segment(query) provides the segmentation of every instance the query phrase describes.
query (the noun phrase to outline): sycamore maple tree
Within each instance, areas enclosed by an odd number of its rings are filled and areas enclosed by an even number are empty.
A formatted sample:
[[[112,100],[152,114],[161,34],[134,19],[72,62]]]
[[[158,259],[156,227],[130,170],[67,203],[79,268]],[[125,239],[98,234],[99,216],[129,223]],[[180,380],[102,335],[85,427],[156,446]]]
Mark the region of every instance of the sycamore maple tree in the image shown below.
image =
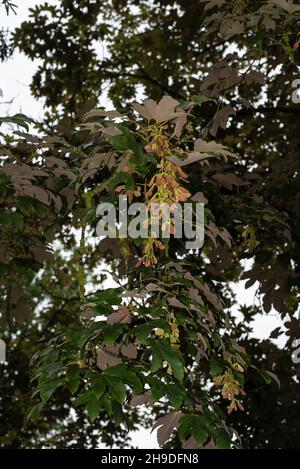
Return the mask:
[[[232,433],[208,392],[199,389],[198,379],[193,372],[196,363],[202,358],[209,362],[208,370],[215,385],[221,386],[223,397],[229,400],[229,412],[243,408],[239,398],[243,393],[243,372],[248,363],[245,351],[240,349],[230,337],[230,332],[221,334],[221,329],[226,327],[226,315],[222,309],[222,302],[203,279],[194,274],[193,264],[186,255],[184,262],[170,262],[168,251],[174,240],[149,238],[123,239],[123,254],[126,265],[126,283],[117,289],[105,290],[84,300],[84,275],[81,271],[82,316],[88,318],[82,326],[67,332],[52,341],[51,345],[36,358],[39,391],[43,402],[47,401],[58,386],[68,385],[72,393],[79,393],[74,405],[85,405],[91,419],[95,419],[103,407],[119,423],[123,422],[123,407],[127,401],[132,406],[143,403],[155,403],[161,399],[167,399],[168,413],[157,421],[154,427],[159,426],[159,442],[164,445],[175,427],[184,447],[201,446],[211,440],[222,447],[230,445]],[[186,113],[173,98],[164,97],[158,104],[150,100],[133,108],[146,120],[125,122],[117,125],[93,122],[84,126],[91,129],[94,148],[79,170],[79,181],[75,186],[85,199],[87,214],[82,218],[84,236],[86,225],[96,215],[92,198],[106,192],[113,201],[116,194],[125,193],[131,202],[136,199],[147,203],[165,203],[169,205],[188,200],[191,196],[188,190],[188,177],[181,167],[206,161],[213,156],[228,157],[234,156],[221,145],[199,139],[192,143],[190,126],[187,134],[181,133],[192,114],[193,103],[184,103]],[[101,184],[82,192],[80,183],[95,177],[108,166],[111,174]],[[206,223],[212,237],[230,242],[228,232],[218,229],[211,219],[213,215],[208,213]],[[122,118],[119,113],[96,111],[88,113],[87,118],[102,116]],[[108,135],[108,152],[99,153],[100,134]],[[97,315],[106,315],[105,320],[94,320]],[[84,237],[81,237],[81,249],[84,256]],[[202,194],[195,194],[192,199],[197,200]],[[43,405],[37,404],[33,413]],[[175,230],[170,220],[172,234]]]
[[[195,369],[200,360],[207,363],[205,371],[206,379],[219,388],[223,398],[228,401],[228,413],[245,410],[240,399],[246,394],[243,388],[245,370],[251,363],[245,349],[237,344],[231,336],[231,328],[223,303],[214,290],[198,273],[192,257],[187,252],[181,261],[174,262],[169,256],[169,250],[176,254],[184,252],[184,240],[175,238],[173,218],[169,220],[171,237],[158,239],[153,237],[109,240],[121,244],[121,257],[126,266],[122,276],[113,275],[121,287],[105,289],[85,297],[85,276],[83,258],[86,252],[85,235],[90,225],[96,223],[96,205],[104,198],[114,202],[119,194],[125,194],[131,203],[135,200],[143,201],[147,206],[153,203],[172,205],[190,200],[195,203],[206,200],[202,191],[192,195],[189,191],[189,177],[183,168],[201,164],[209,164],[211,158],[225,160],[237,157],[221,144],[192,138],[198,126],[192,110],[199,105],[194,102],[179,102],[165,95],[158,104],[151,100],[133,107],[140,117],[126,117],[117,112],[106,112],[101,109],[90,111],[80,131],[84,133],[88,151],[78,147],[64,147],[64,142],[54,137],[32,139],[36,146],[35,157],[30,154],[30,163],[6,162],[2,168],[8,189],[4,196],[8,201],[14,195],[17,199],[18,210],[11,212],[12,222],[19,230],[32,198],[47,206],[53,201],[54,211],[61,215],[63,197],[73,206],[81,206],[79,220],[81,236],[78,258],[78,292],[80,315],[80,324],[62,331],[51,339],[49,345],[33,357],[34,377],[38,382],[36,391],[42,400],[30,410],[29,418],[37,419],[43,407],[59,386],[66,386],[75,397],[74,406],[84,405],[91,420],[96,419],[103,408],[118,426],[127,419],[122,407],[163,402],[167,410],[165,415],[159,418],[153,428],[159,427],[158,434],[159,443],[163,445],[176,430],[183,447],[188,448],[204,446],[230,447],[234,430],[226,425],[226,418],[207,389],[201,389]],[[206,209],[204,224],[211,244],[226,243],[230,246],[230,236],[227,230],[216,226],[213,213]],[[70,159],[72,155],[77,157],[77,164],[68,167],[56,157],[45,154],[55,144]],[[34,260],[47,252],[47,245],[40,246],[38,241],[30,250]],[[7,248],[4,255],[4,262],[9,258],[10,235],[8,231]],[[40,234],[44,233],[42,220],[49,221],[41,212],[41,222],[37,227]],[[96,180],[104,170],[107,176],[100,183]],[[113,119],[120,119],[123,123],[115,124]],[[45,188],[37,184],[39,180],[44,182]],[[25,140],[29,135],[18,132]],[[54,212],[52,225],[57,221]],[[13,197],[12,208],[17,203]],[[162,222],[159,215],[157,224]]]

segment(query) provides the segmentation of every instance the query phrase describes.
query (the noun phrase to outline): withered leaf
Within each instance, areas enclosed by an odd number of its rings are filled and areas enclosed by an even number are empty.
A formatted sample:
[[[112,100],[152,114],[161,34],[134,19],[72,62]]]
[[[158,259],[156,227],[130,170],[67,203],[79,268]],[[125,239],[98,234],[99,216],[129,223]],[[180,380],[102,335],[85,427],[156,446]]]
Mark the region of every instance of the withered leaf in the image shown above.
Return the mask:
[[[122,360],[116,356],[113,356],[118,354],[119,349],[115,346],[110,346],[112,347],[106,347],[107,353],[106,351],[102,349],[98,349],[96,353],[96,362],[99,369],[103,370],[109,367],[122,363]]]
[[[214,141],[208,142],[200,138],[195,141],[194,146],[194,150],[197,152],[212,154],[218,155],[224,157],[225,161],[227,161],[227,157],[231,157],[236,158],[236,155],[230,151],[224,146]]]
[[[148,403],[151,399],[152,395],[150,390],[149,390],[142,394],[136,395],[134,395],[131,399],[129,404],[131,407],[135,407]]]
[[[182,448],[185,449],[198,449],[198,445],[194,438],[192,436],[183,442]]]
[[[248,85],[252,83],[255,83],[264,84],[265,80],[264,74],[255,70],[251,70],[245,77],[245,81]]]
[[[223,129],[225,129],[227,125],[228,120],[231,115],[236,115],[236,113],[235,109],[231,106],[225,106],[224,108],[218,111],[214,119],[213,124],[210,130],[211,135],[216,136],[219,126]]]
[[[152,120],[153,119],[158,122],[171,120],[176,117],[182,117],[187,114],[181,109],[179,111],[175,111],[179,104],[179,102],[169,96],[164,96],[159,102],[158,104],[154,101],[150,99],[143,102],[143,104],[135,104],[132,106],[134,110],[138,112],[141,116],[148,120]]]
[[[235,341],[232,339],[231,338],[231,343],[233,348],[234,348],[239,352],[246,355],[247,353],[245,349],[245,348],[240,345]]]
[[[84,120],[86,120],[95,117],[107,117],[111,119],[117,118],[121,118],[122,117],[122,113],[121,115],[118,111],[111,110],[113,111],[105,111],[104,109],[98,108],[100,109],[93,109],[88,112],[84,115]]]
[[[57,136],[46,136],[44,139],[46,144],[49,145],[53,146],[55,144],[59,144],[59,145],[63,144],[68,145],[68,144],[64,138]]]
[[[158,285],[154,283],[148,283],[145,287],[145,289],[149,292],[164,292],[167,291],[163,289]]]
[[[237,158],[234,154],[221,144],[216,143],[215,141],[207,142],[200,138],[195,141],[194,146],[194,151],[189,153],[186,159],[182,160],[176,157],[170,157],[169,160],[179,166],[185,166],[193,163],[198,161],[204,163],[206,162],[206,160],[215,156],[219,156],[223,157],[226,162],[228,157],[232,157]]]
[[[221,32],[226,40],[227,40],[238,34],[239,34],[243,33],[245,28],[243,23],[238,20],[235,20],[231,19],[223,23],[223,27],[221,28]]]
[[[50,203],[50,197],[48,191],[47,191],[40,187],[31,185],[29,186],[23,186],[22,189],[22,193],[30,197],[35,198],[45,205],[49,205]]]
[[[141,299],[145,299],[147,296],[146,292],[140,291],[142,292],[139,292],[134,290],[130,291],[128,290],[126,291],[121,293],[121,297],[124,298],[132,298]],[[115,280],[117,284],[119,281],[119,279],[118,278],[114,278],[114,275],[112,275],[113,280]]]
[[[263,20],[262,23],[262,25],[266,27],[266,29],[269,29],[274,30],[276,27],[276,22],[271,18],[266,16]]]
[[[216,446],[213,440],[210,440],[209,442],[204,445],[204,449],[216,449]]]
[[[107,322],[110,323],[130,323],[131,321],[131,316],[129,311],[125,306],[121,305],[116,311],[110,314],[107,318]]]
[[[174,134],[179,137],[180,137],[181,134],[183,129],[187,122],[187,115],[183,115],[183,116],[178,117],[175,122],[175,127]]]
[[[203,305],[203,300],[198,291],[196,288],[190,288],[189,290],[189,294],[190,298],[198,303],[198,304]]]
[[[59,158],[52,156],[48,156],[45,158],[45,162],[46,166],[52,167],[56,167],[55,166],[63,169],[67,169],[68,167],[67,163],[63,160]]]
[[[40,245],[42,246],[33,247],[31,248],[31,252],[33,256],[34,260],[42,264],[44,262],[51,262],[53,259],[53,254],[49,247],[48,246],[44,246]]]
[[[102,132],[104,136],[112,137],[113,136],[121,135],[122,133],[120,129],[113,125],[107,125],[102,127]]]
[[[198,364],[201,358],[202,357],[203,357],[207,360],[208,360],[208,356],[203,349],[199,348],[197,351],[197,353],[195,357],[195,360]]]
[[[183,309],[187,309],[187,307],[180,301],[175,297],[171,297],[173,298],[168,298],[168,303],[169,305],[174,307]]]
[[[172,412],[164,416],[159,418],[155,423],[152,429],[152,431],[153,431],[158,428],[157,435],[158,443],[162,446],[170,437],[175,428],[178,428],[179,422],[181,415],[179,412],[175,411]]]
[[[135,359],[137,356],[137,347],[132,343],[128,343],[130,344],[124,345],[121,347],[121,351],[122,355],[130,359]]]
[[[213,175],[213,179],[217,181],[220,185],[232,191],[232,187],[234,184],[237,188],[238,187],[250,184],[249,183],[248,181],[245,181],[241,178],[231,173],[217,173]]]
[[[300,11],[300,5],[297,5],[287,0],[269,0],[269,3],[271,3],[283,9],[292,14],[298,11]]]
[[[66,199],[69,210],[73,205],[75,201],[75,196],[74,192],[70,189],[65,187],[60,191],[60,195],[64,197]]]
[[[219,7],[223,4],[224,4],[226,0],[202,0],[203,3],[207,3],[206,4],[204,8],[204,11],[207,11],[217,6],[218,7]]]
[[[19,131],[14,131],[14,134],[26,139],[26,141],[36,144],[40,142],[40,139],[38,137],[25,132]]]
[[[61,208],[62,210],[63,205],[61,197],[57,196],[56,196],[52,194],[52,197],[51,197],[54,202],[54,206],[57,212],[60,212]]]
[[[213,155],[208,155],[202,154],[198,152],[190,152],[185,160],[181,160],[178,158],[173,156],[168,158],[171,162],[179,166],[184,166],[197,162],[203,162],[209,158],[213,158]]]
[[[230,234],[226,228],[221,228],[223,229],[219,229],[218,234],[219,237],[230,247],[231,247],[231,242],[232,238]]]
[[[111,251],[114,258],[119,258],[121,255],[120,244],[120,240],[116,238],[111,238],[105,237],[107,238],[102,239],[99,244],[99,250],[105,253],[108,251]]]
[[[199,203],[207,204],[208,202],[208,200],[202,192],[198,192],[192,196],[191,200]]]

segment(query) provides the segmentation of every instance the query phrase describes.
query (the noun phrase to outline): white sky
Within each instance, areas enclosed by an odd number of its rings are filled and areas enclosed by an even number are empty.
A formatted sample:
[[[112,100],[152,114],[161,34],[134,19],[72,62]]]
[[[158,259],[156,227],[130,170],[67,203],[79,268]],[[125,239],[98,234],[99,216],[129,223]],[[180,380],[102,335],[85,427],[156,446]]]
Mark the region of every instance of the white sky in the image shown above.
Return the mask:
[[[3,96],[0,100],[0,102],[13,100],[13,104],[0,104],[0,114],[12,114],[21,112],[35,119],[40,119],[43,114],[43,100],[37,101],[31,96],[29,86],[33,75],[37,68],[38,61],[33,62],[17,51],[15,51],[11,59],[5,62],[0,64],[0,88],[3,92]],[[19,26],[22,22],[28,18],[28,9],[42,2],[31,0],[16,0],[12,1],[18,6],[16,15],[11,12],[8,17],[2,5],[0,12],[0,26],[13,30],[14,28]],[[50,5],[58,2],[52,0],[47,0]]]
[[[29,86],[33,75],[38,66],[38,61],[32,61],[16,50],[11,59],[3,63],[0,63],[0,88],[3,93],[3,98],[0,97],[0,115],[12,114],[21,112],[37,120],[41,119],[43,115],[43,100],[37,100],[31,96]],[[1,17],[0,22],[0,26],[8,27],[11,31],[28,18],[28,9],[44,2],[32,0],[14,0],[14,3],[18,5],[17,16],[12,13],[7,16],[2,6],[0,12]],[[263,339],[268,338],[271,331],[277,327],[282,325],[279,315],[275,310],[270,313],[261,315],[255,322],[253,326],[253,336]],[[132,443],[140,448],[150,449],[158,447],[155,435],[144,429],[132,434]],[[244,289],[245,281],[241,281],[233,287],[239,303],[249,305],[256,303],[255,295],[257,285],[249,289]],[[273,342],[281,345],[285,342],[284,338],[280,338]],[[58,0],[46,0],[50,4],[57,4]],[[5,104],[4,102],[12,100],[12,104]]]

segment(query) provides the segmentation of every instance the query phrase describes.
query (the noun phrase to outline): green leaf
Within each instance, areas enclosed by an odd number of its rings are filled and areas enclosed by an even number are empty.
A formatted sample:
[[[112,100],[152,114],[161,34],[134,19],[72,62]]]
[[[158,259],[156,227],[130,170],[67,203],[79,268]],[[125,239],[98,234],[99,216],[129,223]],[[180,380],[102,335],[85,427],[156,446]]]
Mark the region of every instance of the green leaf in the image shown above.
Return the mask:
[[[113,397],[115,399],[122,405],[126,397],[126,389],[125,385],[121,382],[119,378],[112,376],[107,375],[103,372],[103,376],[108,386],[110,393]]]
[[[242,385],[244,385],[245,381],[245,377],[243,373],[238,372],[234,370],[233,371],[233,377]]]
[[[12,224],[12,218],[11,214],[4,211],[4,209],[1,209],[0,212],[0,224],[6,226],[8,226]]]
[[[17,204],[16,204],[18,209],[24,214],[26,214],[29,209],[33,208],[36,213],[42,218],[44,217],[46,213],[46,209],[43,205],[43,204],[34,199],[30,197],[25,197],[23,196],[18,199]]]
[[[159,350],[156,348],[154,348],[152,356],[151,369],[151,371],[155,373],[155,372],[161,368],[161,365],[163,361],[163,357]]]
[[[89,400],[86,406],[86,409],[89,417],[92,422],[97,418],[99,414],[102,407],[101,403],[102,402],[98,400],[94,394]]]
[[[81,393],[78,397],[74,402],[74,406],[76,407],[86,403],[87,402],[95,396],[94,392],[90,389]]]
[[[149,384],[151,389],[151,393],[153,397],[156,401],[166,394],[167,387],[166,386],[163,382],[156,378],[152,377],[148,377],[147,380]]]
[[[79,349],[83,349],[84,345],[85,346],[89,339],[91,337],[94,335],[94,331],[93,330],[89,328],[86,328],[81,330],[77,340],[77,345]],[[75,339],[75,336],[74,337]]]
[[[266,384],[270,384],[272,381],[271,377],[263,370],[259,370],[259,374],[261,375],[264,380]]]
[[[142,343],[146,343],[148,338],[154,328],[160,328],[166,331],[166,332],[170,332],[170,326],[168,322],[164,319],[154,319],[148,323],[137,326],[133,329],[133,332],[137,339]]]
[[[0,184],[2,187],[2,189],[8,189],[7,188],[7,186],[10,181],[11,181],[11,177],[7,175],[0,170]],[[5,190],[5,194],[8,192]],[[4,196],[5,196],[3,192],[2,194]]]
[[[140,378],[134,370],[128,370],[127,365],[123,364],[117,364],[119,365],[112,366],[106,369],[103,374],[106,376],[111,376],[117,378],[130,386],[135,394],[139,394],[144,391],[144,387],[142,382]]]
[[[37,403],[39,404],[34,405],[27,416],[26,415],[25,422],[27,423],[31,420],[34,424],[37,423],[38,420],[40,416],[42,410],[44,406],[44,403],[42,402]]]
[[[134,326],[133,332],[135,336],[142,344],[146,343],[147,340],[153,328],[151,324],[145,324],[143,325],[139,325],[135,327]]]
[[[210,360],[210,369],[212,376],[215,376],[221,374],[224,369],[224,365],[223,361],[222,361],[216,357],[212,356]]]
[[[170,345],[167,341],[163,340],[159,340],[156,342],[156,346],[159,351],[163,357],[168,363],[171,367],[175,377],[181,382],[184,376],[184,369],[180,352]]]
[[[52,187],[53,192],[57,193],[61,191],[68,183],[68,179],[58,179],[57,181],[56,179]]]
[[[185,415],[184,415],[180,418],[180,422],[178,430],[178,434],[181,440],[182,441],[186,439],[191,433],[192,425],[193,425],[194,415],[192,414],[187,414]]]
[[[108,190],[113,192],[115,188],[120,185],[125,185],[126,190],[130,190],[134,188],[134,178],[132,174],[130,173],[123,173],[121,172],[111,178],[108,183]]]
[[[230,435],[223,430],[217,429],[212,434],[216,444],[217,448],[222,449],[230,449],[231,439]]]
[[[107,315],[111,313],[113,305],[119,305],[122,300],[120,293],[121,292],[120,288],[112,288],[110,289],[104,290],[89,298],[85,303],[95,303],[94,310],[101,315]]]
[[[45,207],[39,202],[35,200],[34,199],[32,205],[36,213],[42,218],[44,218],[47,212]]]
[[[91,382],[91,387],[97,399],[100,399],[104,394],[106,390],[106,385],[101,374],[99,374],[93,373],[93,378],[92,376],[90,380]]]
[[[101,403],[102,405],[106,410],[109,416],[113,415],[112,414],[112,401],[111,396],[108,395],[108,393],[105,393],[103,397],[101,399]]]
[[[121,303],[122,299],[120,294],[122,289],[118,288],[108,288],[108,289],[101,291],[91,297],[93,302],[97,303],[101,303],[104,302],[110,305],[118,305]],[[89,302],[91,301],[90,297]]]
[[[48,401],[58,387],[63,384],[61,379],[59,378],[55,379],[43,381],[39,384],[37,390],[40,394],[42,400],[45,404]]]
[[[189,101],[182,99],[179,102],[179,103],[182,109],[187,109],[190,104],[191,104],[190,101]]]
[[[192,95],[192,100],[195,104],[199,104],[197,105],[204,103],[202,102],[210,101],[214,101],[214,100],[205,96],[201,95],[194,95],[193,97]]]
[[[49,363],[45,362],[44,367],[43,365],[42,373],[44,378],[43,380],[45,381],[49,379],[51,375],[56,374],[60,371],[63,367],[64,366],[62,361],[56,361],[57,357],[56,355],[53,355],[53,357],[55,361],[49,361]]]
[[[17,204],[16,204],[18,208],[21,212],[26,213],[30,206],[31,206],[31,202],[30,198],[24,197],[20,197],[17,202]]]
[[[0,118],[0,126],[2,122],[7,123],[13,123],[19,125],[19,126],[25,128],[28,132],[29,130],[29,125],[30,123],[34,123],[34,120],[24,115],[25,114],[18,113],[13,116],[1,117]]]
[[[71,393],[73,394],[77,391],[80,384],[80,367],[77,365],[72,365],[67,368],[66,377],[66,381]]]
[[[214,342],[215,347],[218,348],[220,346],[221,340],[220,335],[216,333],[213,333],[212,335]]]
[[[215,218],[213,214],[210,209],[209,209],[205,207],[204,210],[205,219],[205,223],[208,223],[210,219],[211,220],[214,222],[215,220]]]
[[[129,370],[124,378],[124,382],[130,386],[131,387],[134,394],[140,394],[144,391],[144,387],[142,382],[135,372],[130,372]]]
[[[24,222],[22,214],[19,212],[15,212],[11,214],[12,220],[12,222],[16,227],[19,231],[22,231],[24,226]]]
[[[112,324],[108,326],[103,330],[103,336],[108,345],[113,345],[118,338],[122,333],[127,326],[124,324]]]
[[[179,436],[181,440],[185,440],[189,435],[193,436],[199,446],[203,446],[209,435],[207,428],[207,423],[205,417],[202,415],[188,414],[181,417],[178,432]]]
[[[122,408],[122,405],[118,402],[114,400],[112,402],[112,412],[114,417],[115,425],[117,426],[124,421],[124,416]]]
[[[115,148],[122,151],[127,151],[125,150],[131,149],[131,142],[127,135],[121,134],[123,135],[116,135],[109,138],[109,143]]]
[[[205,443],[209,435],[207,430],[205,418],[204,416],[198,416],[198,415],[194,417],[194,419],[192,427],[192,435],[200,447]]]
[[[259,374],[261,375],[264,380],[266,384],[270,384],[274,382],[276,382],[279,388],[281,387],[280,381],[275,373],[271,372],[268,370],[260,369],[262,370],[258,370]]]
[[[136,156],[140,156],[142,152],[141,148],[138,144],[128,128],[122,124],[118,124],[117,126],[123,133],[122,135],[118,135],[110,137],[108,141],[115,148],[121,151],[125,151],[129,149],[131,149]]]
[[[167,393],[169,397],[170,402],[175,408],[177,410],[179,409],[185,400],[186,396],[186,392],[184,386],[183,386],[179,384],[169,384],[171,385],[167,385]]]

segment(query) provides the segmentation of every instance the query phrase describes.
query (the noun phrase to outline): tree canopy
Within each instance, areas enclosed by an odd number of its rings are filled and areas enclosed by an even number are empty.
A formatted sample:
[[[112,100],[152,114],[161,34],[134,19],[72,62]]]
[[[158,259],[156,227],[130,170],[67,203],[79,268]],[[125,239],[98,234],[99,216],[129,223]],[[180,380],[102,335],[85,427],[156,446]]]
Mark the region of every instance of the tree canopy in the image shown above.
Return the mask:
[[[2,368],[4,377],[1,394],[2,446],[19,447],[93,447],[100,438],[109,445],[128,445],[128,430],[157,423],[159,444],[171,447],[195,447],[299,448],[299,366],[291,361],[293,341],[299,338],[298,302],[299,298],[299,101],[295,96],[295,80],[299,78],[300,6],[284,0],[250,1],[73,1],[64,0],[54,7],[45,3],[32,9],[30,19],[13,33],[13,45],[40,63],[31,85],[33,96],[46,98],[46,118],[36,125],[40,134],[31,136],[25,116],[0,118],[27,130],[1,133],[1,255],[2,291],[1,316],[3,336],[7,343],[9,368]],[[181,241],[171,236],[169,242],[125,239],[92,241],[97,221],[96,206],[104,200],[116,203],[117,196],[124,193],[130,201],[165,200],[169,203],[190,201],[205,203],[205,245],[198,253],[187,253]],[[260,306],[238,305],[243,320],[238,320],[232,311],[236,301],[230,283],[247,278],[247,288],[257,282]],[[253,321],[262,313],[274,314],[274,309],[282,320],[282,327],[275,329],[268,340],[259,341],[251,335]],[[102,99],[105,92],[118,113],[104,111]],[[288,338],[285,348],[278,348],[273,341],[285,332]],[[30,372],[38,380],[37,391],[31,398]],[[113,276],[117,288],[105,288],[107,278]],[[139,406],[151,403],[151,416]]]

